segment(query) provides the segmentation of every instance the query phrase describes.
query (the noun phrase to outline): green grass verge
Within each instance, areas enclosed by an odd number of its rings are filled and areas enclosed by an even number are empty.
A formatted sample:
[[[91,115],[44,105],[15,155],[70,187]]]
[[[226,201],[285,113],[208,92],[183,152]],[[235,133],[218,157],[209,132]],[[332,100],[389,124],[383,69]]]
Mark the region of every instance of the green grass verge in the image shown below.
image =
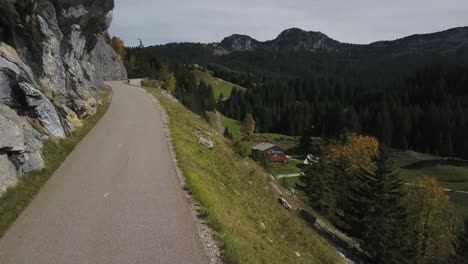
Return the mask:
[[[233,87],[236,87],[242,90],[245,90],[245,88],[230,82],[214,77],[210,72],[206,71],[194,70],[193,73],[195,77],[198,82],[202,80],[206,83],[211,85],[213,88],[213,92],[215,99],[218,99],[221,94],[222,94],[224,98],[226,98],[230,97],[232,90]]]
[[[278,180],[278,181],[284,188],[289,189],[294,189],[296,193],[296,194],[302,201],[306,202],[309,200],[306,194],[303,190],[305,186],[304,182],[302,181],[302,177],[293,177],[289,178],[283,178]]]
[[[468,191],[468,161],[453,159],[447,159],[436,156],[424,154],[415,154],[410,157],[404,157],[396,161],[400,166],[400,172],[403,179],[408,180],[424,176],[431,176],[437,178],[444,188],[464,191]]]
[[[275,175],[294,174],[299,173],[302,171],[301,170],[298,166],[299,164],[299,166],[304,162],[297,160],[289,160],[291,161],[287,164],[277,163],[271,163],[271,174]]]
[[[160,89],[153,89],[146,89],[160,100],[169,117],[169,126],[172,136],[178,162],[187,180],[188,189],[201,205],[200,215],[213,227],[222,246],[223,258],[226,263],[339,263],[344,262],[329,244],[310,228],[292,212],[286,210],[277,203],[277,198],[269,188],[268,178],[263,169],[254,162],[248,159],[243,159],[235,153],[231,141],[218,134],[213,127],[178,103],[172,101],[162,94]],[[214,149],[210,151],[197,142],[199,135],[214,142]],[[260,222],[265,224],[266,229],[262,229]],[[300,257],[296,256],[295,252],[299,253]]]
[[[57,143],[50,141],[44,142],[43,152],[43,156],[46,168],[42,170],[33,172],[21,178],[16,186],[9,188],[0,199],[0,237],[2,237],[11,225],[35,197],[50,177],[76,146],[103,116],[107,110],[110,104],[111,89],[106,88],[102,90],[102,100],[103,104],[98,109],[96,114],[84,120],[82,127],[74,131],[71,137],[64,139]]]

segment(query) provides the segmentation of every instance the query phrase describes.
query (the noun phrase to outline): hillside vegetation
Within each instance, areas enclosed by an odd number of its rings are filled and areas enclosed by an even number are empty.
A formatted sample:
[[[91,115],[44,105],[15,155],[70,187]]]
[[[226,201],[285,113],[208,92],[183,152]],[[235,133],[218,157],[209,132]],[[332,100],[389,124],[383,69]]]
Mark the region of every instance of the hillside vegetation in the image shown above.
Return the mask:
[[[223,98],[229,98],[231,94],[233,88],[235,87],[241,90],[245,90],[245,88],[219,78],[213,77],[211,73],[206,71],[196,70],[193,71],[193,72],[195,79],[196,77],[197,82],[203,81],[213,87],[213,94],[216,99],[220,98],[221,94]]]
[[[468,193],[460,193],[454,191],[463,191],[468,192],[468,161],[457,159],[444,158],[433,155],[416,153],[414,152],[402,152],[397,159],[401,175],[404,180],[409,182],[421,177],[426,176],[434,177],[438,179],[442,187],[453,191],[448,193],[455,204],[459,212],[467,222],[468,220]]]
[[[234,152],[232,144],[201,118],[190,111],[161,89],[147,88],[150,93],[157,97],[166,111],[170,120],[169,125],[173,140],[178,162],[187,180],[188,189],[201,205],[200,215],[214,228],[222,245],[224,262],[229,263],[339,263],[344,261],[331,246],[300,219],[296,215],[294,211],[288,211],[278,204],[277,197],[271,189],[268,178],[264,170],[248,159],[244,159]],[[199,136],[214,142],[214,148],[210,150],[198,143]],[[291,201],[294,207],[299,205]]]

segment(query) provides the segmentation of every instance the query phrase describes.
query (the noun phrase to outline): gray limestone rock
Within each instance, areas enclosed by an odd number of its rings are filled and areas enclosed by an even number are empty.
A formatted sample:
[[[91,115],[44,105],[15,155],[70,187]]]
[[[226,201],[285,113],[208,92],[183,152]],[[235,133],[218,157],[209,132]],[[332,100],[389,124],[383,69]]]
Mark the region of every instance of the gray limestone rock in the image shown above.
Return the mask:
[[[84,0],[14,0],[0,2],[1,17],[0,35],[0,193],[24,174],[45,167],[41,154],[44,140],[50,137],[63,138],[82,124],[80,119],[95,113],[100,97],[100,90],[104,83],[104,79],[125,79],[127,74],[123,64],[120,59],[105,41],[104,37],[112,19],[113,0],[88,1]]]
[[[22,129],[10,120],[0,115],[0,149],[4,152],[23,152],[25,143],[24,142],[24,135]]]
[[[32,86],[31,84],[25,83],[18,83],[20,90],[24,93],[26,101],[29,107],[36,107],[40,105],[42,103],[43,99],[42,93],[37,89]]]
[[[35,112],[38,117],[38,119],[41,123],[48,131],[50,135],[56,138],[61,138],[59,139],[65,138],[65,133],[60,121],[60,119],[53,105],[49,99],[44,97],[44,98],[41,104],[35,108]]]
[[[0,155],[0,196],[4,195],[3,194],[7,189],[7,188],[12,186],[16,184],[18,179],[16,176],[16,169],[14,165],[12,164],[7,155]]]
[[[9,77],[8,79],[7,75],[2,72],[0,72],[0,101],[4,102],[5,103],[11,103],[12,101],[12,90],[10,84]]]
[[[96,72],[101,75],[102,78],[106,80],[122,80],[127,79],[127,72],[123,64],[118,55],[106,42],[104,37],[99,37],[95,48],[92,52],[91,60],[93,65],[96,67]],[[112,61],[113,63],[109,65],[107,62]]]
[[[32,153],[24,153],[18,156],[18,160],[20,164],[20,175],[18,176],[22,176],[30,172],[42,169],[45,167],[44,161],[40,153],[36,152]]]

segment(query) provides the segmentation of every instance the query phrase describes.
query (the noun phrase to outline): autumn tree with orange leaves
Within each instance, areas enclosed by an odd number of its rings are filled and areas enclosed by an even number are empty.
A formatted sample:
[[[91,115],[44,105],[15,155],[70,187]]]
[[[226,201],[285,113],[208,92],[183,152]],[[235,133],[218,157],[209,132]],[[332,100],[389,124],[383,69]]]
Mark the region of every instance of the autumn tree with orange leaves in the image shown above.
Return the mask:
[[[338,142],[331,145],[329,153],[329,161],[333,166],[341,168],[346,177],[352,177],[357,172],[362,169],[367,171],[371,171],[375,170],[375,159],[378,155],[379,143],[377,139],[373,137],[354,134],[348,134],[343,142]]]
[[[122,60],[125,58],[126,54],[125,46],[123,40],[118,37],[115,36],[111,38],[110,43],[111,46],[114,50],[121,58]]]
[[[353,134],[348,134],[343,141],[338,141],[326,146],[321,147],[319,155],[319,163],[304,167],[306,187],[308,195],[311,201],[321,213],[334,221],[337,209],[340,208],[339,201],[345,198],[346,192],[349,187],[356,178],[356,174],[362,170],[370,171],[375,170],[376,165],[374,160],[378,153],[379,145],[378,140],[372,137]]]
[[[463,223],[449,197],[441,187],[437,179],[430,177],[423,177],[408,186],[409,191],[405,199],[405,204],[408,209],[410,218],[411,236],[415,250],[418,263],[447,263],[448,259],[455,255],[458,245],[458,238],[463,229]]]
[[[242,124],[242,132],[246,134],[249,138],[251,137],[255,130],[256,123],[251,113],[248,113]]]

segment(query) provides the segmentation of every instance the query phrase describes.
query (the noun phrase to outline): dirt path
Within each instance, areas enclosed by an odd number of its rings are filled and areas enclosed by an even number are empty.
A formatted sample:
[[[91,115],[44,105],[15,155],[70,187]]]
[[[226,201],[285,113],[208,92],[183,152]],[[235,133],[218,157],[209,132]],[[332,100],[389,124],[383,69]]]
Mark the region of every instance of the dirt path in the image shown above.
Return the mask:
[[[221,135],[224,135],[225,129],[223,125],[222,124],[222,119],[221,114],[217,111],[215,111],[216,122],[216,126],[218,131]]]

